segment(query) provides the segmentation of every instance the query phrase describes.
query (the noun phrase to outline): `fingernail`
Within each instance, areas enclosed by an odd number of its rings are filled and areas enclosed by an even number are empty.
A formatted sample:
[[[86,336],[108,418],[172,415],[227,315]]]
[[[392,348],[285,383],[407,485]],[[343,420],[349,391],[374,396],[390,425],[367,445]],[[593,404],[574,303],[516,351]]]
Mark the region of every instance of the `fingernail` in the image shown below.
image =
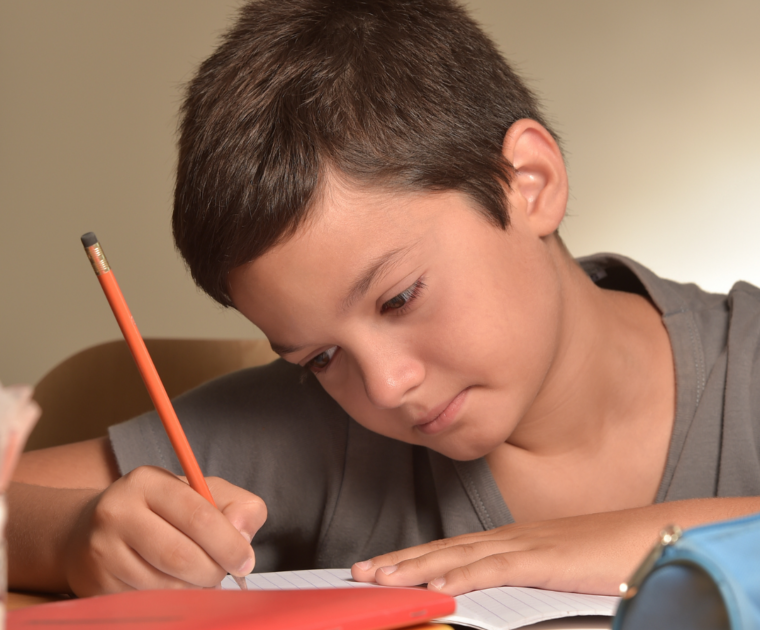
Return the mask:
[[[389,575],[393,573],[397,570],[398,566],[399,565],[390,565],[392,566],[381,567],[380,569],[384,574]]]
[[[358,568],[363,571],[369,571],[373,566],[373,562],[369,560],[367,561],[356,562],[355,565]]]
[[[250,574],[254,567],[255,561],[255,557],[249,557],[237,571],[237,575],[242,575],[242,576]]]
[[[439,590],[440,590],[445,586],[446,582],[445,578],[441,577],[439,577],[429,582],[429,585],[433,587],[434,589]]]
[[[240,533],[246,541],[246,542],[250,544],[252,540],[253,536],[242,530],[240,530]]]

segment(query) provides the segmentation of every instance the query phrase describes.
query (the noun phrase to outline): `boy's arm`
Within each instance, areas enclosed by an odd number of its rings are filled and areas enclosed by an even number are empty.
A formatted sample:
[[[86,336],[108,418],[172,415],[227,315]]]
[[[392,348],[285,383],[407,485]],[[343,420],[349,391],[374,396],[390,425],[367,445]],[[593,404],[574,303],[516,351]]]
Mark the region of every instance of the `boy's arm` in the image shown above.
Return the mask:
[[[14,473],[14,481],[23,483],[56,488],[93,488],[103,490],[121,476],[108,438],[104,437],[76,443],[28,452],[23,454]]]
[[[407,586],[428,583],[428,588],[455,595],[478,589],[507,585],[536,587],[557,590],[612,595],[619,595],[619,585],[627,580],[655,542],[661,529],[670,524],[677,524],[684,529],[705,523],[739,517],[760,511],[760,497],[695,499],[664,503],[638,508],[531,523],[513,524],[490,530],[434,542],[380,556],[354,565],[351,572],[358,581],[372,581],[391,586]]]
[[[7,529],[9,564],[9,587],[50,592],[66,592],[70,590],[65,577],[64,549],[77,518],[88,502],[120,477],[115,459],[108,438],[98,439],[24,453],[18,463],[8,492],[9,518]]]
[[[189,586],[214,586],[228,571],[241,576],[252,569],[254,560],[250,540],[266,519],[266,509],[261,499],[220,479],[209,478],[209,485],[219,508],[215,509],[182,480],[162,469],[143,466],[120,478],[108,439],[90,441],[27,453],[22,458],[9,493],[8,553],[9,557],[9,587],[86,595],[136,588],[162,588]]]

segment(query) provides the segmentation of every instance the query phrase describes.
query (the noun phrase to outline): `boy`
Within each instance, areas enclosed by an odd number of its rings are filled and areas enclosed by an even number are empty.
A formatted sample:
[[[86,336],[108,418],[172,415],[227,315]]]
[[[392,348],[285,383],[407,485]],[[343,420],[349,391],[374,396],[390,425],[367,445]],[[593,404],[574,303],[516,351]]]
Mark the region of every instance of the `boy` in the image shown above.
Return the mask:
[[[421,584],[453,594],[507,583],[614,595],[666,523],[688,526],[760,510],[760,389],[753,385],[760,333],[760,291],[740,282],[726,298],[665,281],[625,257],[601,256],[575,263],[556,234],[566,207],[568,185],[562,155],[532,96],[473,22],[449,0],[268,0],[243,7],[239,23],[190,84],[184,107],[174,215],[174,236],[196,282],[220,303],[236,308],[261,328],[286,361],[224,377],[177,400],[177,410],[206,475],[221,511],[216,511],[172,474],[148,464],[179,470],[153,413],[112,429],[110,438],[26,454],[10,497],[10,585],[87,594],[132,588],[214,585],[227,570],[239,576],[253,569],[264,570],[353,565],[354,578],[394,585]]]

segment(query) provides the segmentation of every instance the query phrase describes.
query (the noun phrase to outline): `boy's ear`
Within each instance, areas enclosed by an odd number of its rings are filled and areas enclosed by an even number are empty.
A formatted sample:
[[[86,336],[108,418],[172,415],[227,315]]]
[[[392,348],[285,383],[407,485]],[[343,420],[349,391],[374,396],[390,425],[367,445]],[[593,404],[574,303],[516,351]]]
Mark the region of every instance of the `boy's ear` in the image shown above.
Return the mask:
[[[510,189],[507,191],[510,213],[522,212],[528,223],[538,236],[543,237],[555,233],[565,214],[568,195],[568,179],[562,154],[556,142],[549,132],[539,123],[531,119],[519,119],[507,131],[502,148],[504,157],[515,167]]]

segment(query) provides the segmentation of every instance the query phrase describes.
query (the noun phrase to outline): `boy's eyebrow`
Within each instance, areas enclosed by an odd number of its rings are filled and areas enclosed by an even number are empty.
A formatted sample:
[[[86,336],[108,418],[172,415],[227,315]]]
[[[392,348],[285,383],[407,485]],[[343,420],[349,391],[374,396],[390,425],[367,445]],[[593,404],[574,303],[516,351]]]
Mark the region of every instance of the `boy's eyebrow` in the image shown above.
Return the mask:
[[[352,284],[346,297],[343,301],[342,309],[347,310],[358,299],[364,296],[376,280],[391,266],[396,263],[412,249],[416,246],[417,241],[406,246],[391,250],[376,258],[367,265]],[[272,350],[280,356],[296,353],[308,346],[305,345],[292,345],[282,344],[269,340]]]
[[[294,346],[282,344],[279,344],[270,340],[270,345],[273,351],[277,354],[281,356],[294,353],[299,351],[306,346]]]
[[[414,247],[417,245],[417,241],[407,246],[391,250],[373,260],[357,277],[353,283],[342,305],[342,310],[348,310],[354,302],[364,296],[376,280],[392,265],[396,263]]]

